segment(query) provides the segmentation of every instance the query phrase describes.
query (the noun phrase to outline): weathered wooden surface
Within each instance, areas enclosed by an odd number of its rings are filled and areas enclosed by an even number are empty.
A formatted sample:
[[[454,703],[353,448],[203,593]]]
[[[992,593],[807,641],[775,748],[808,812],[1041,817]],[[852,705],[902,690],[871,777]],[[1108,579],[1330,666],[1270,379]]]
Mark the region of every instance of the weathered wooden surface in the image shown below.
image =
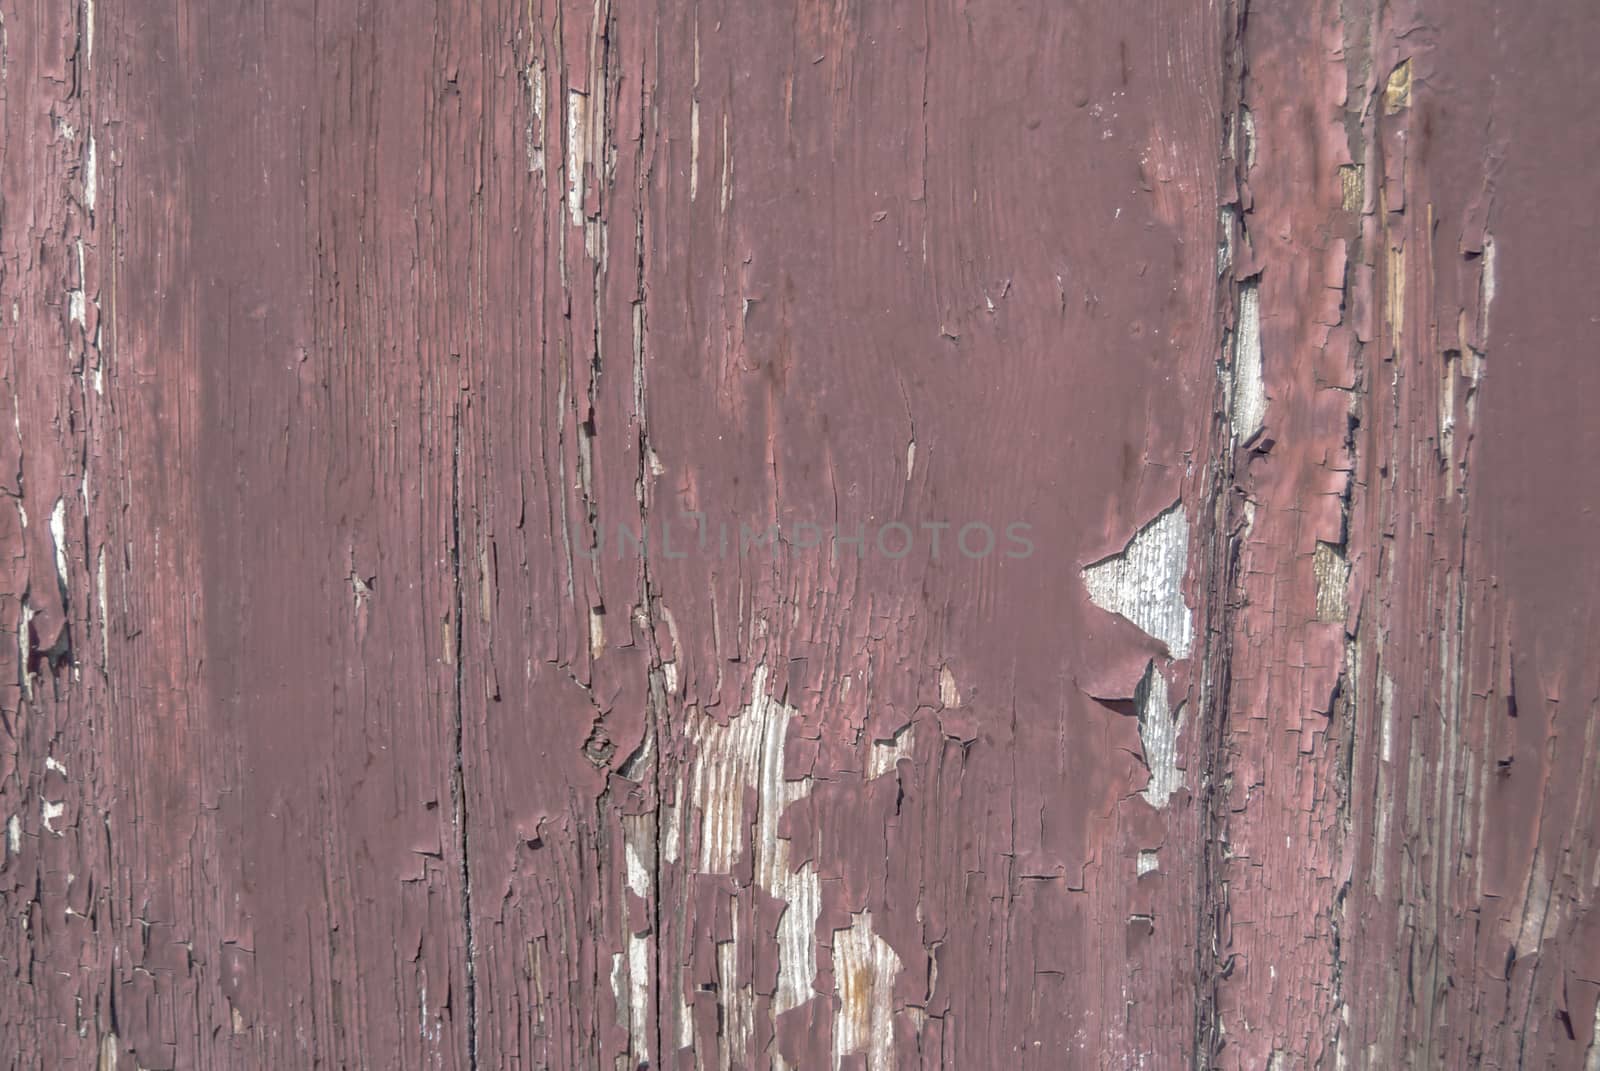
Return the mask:
[[[10,1068],[1600,1067],[1600,856],[1596,852],[1600,575],[1600,367],[1591,358],[1600,222],[1590,194],[1600,130],[1600,11],[1582,3],[1068,3],[281,3],[0,1],[1,622],[18,667],[0,686],[0,1055]]]

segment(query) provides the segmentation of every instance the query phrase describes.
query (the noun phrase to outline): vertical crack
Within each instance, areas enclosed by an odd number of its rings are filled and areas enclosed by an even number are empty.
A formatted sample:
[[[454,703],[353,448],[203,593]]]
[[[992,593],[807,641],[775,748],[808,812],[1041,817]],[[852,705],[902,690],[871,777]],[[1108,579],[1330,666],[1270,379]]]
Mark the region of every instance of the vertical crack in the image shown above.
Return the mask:
[[[663,927],[664,870],[662,809],[663,761],[661,741],[665,738],[670,710],[657,629],[657,594],[652,580],[650,551],[647,539],[640,552],[640,579],[645,638],[649,652],[648,709],[649,723],[644,744],[649,750],[652,842],[649,911],[653,950],[649,973],[653,996],[649,1027],[653,1049],[643,1066],[666,1066],[664,1016],[668,989]],[[635,166],[635,242],[634,247],[636,292],[632,310],[632,345],[637,457],[636,490],[641,534],[649,531],[650,484],[653,478],[646,399],[646,213],[653,162],[647,149],[650,86],[641,78],[637,159]],[[659,55],[659,31],[654,45]]]
[[[1231,251],[1241,247],[1247,233],[1241,204],[1223,205],[1219,247],[1225,254],[1217,284],[1228,327],[1222,332],[1213,427],[1213,461],[1204,498],[1206,604],[1199,708],[1200,758],[1195,935],[1195,994],[1190,1068],[1200,1071],[1210,1068],[1222,1037],[1219,1007],[1219,982],[1231,972],[1231,959],[1220,956],[1227,912],[1223,871],[1226,859],[1226,814],[1229,778],[1226,730],[1231,691],[1231,655],[1236,606],[1234,598],[1241,547],[1238,509],[1240,494],[1234,480],[1234,369],[1224,364],[1236,347],[1244,288],[1237,276]],[[1241,190],[1247,176],[1242,143],[1243,98],[1246,67],[1243,42],[1250,0],[1233,0],[1225,6],[1222,30],[1224,103],[1220,145],[1220,189]]]
[[[452,651],[454,660],[452,804],[460,864],[463,906],[463,925],[466,949],[465,968],[465,991],[469,1071],[475,1071],[478,1065],[475,943],[469,846],[468,807],[465,782],[463,680],[463,594],[460,522],[461,515],[461,416],[459,402],[454,412],[452,422],[451,538],[450,553],[453,589]]]

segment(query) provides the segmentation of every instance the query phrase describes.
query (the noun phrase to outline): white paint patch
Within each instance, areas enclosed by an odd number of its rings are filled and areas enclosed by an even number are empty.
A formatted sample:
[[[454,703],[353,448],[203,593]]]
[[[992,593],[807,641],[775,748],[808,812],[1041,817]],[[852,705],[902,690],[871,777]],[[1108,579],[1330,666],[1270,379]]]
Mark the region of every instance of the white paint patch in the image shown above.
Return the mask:
[[[87,142],[84,179],[84,194],[86,207],[91,213],[95,210],[97,187],[97,154],[95,138],[91,130]]]
[[[868,1071],[887,1071],[894,1066],[893,989],[901,964],[893,948],[872,930],[870,911],[853,914],[851,928],[833,933],[834,979],[839,1000],[834,1029],[834,1068],[840,1067],[844,1056],[865,1052]]]
[[[649,1017],[649,996],[655,980],[651,952],[655,939],[652,915],[655,909],[651,899],[655,876],[644,860],[654,858],[658,827],[654,816],[625,816],[623,826],[626,883],[629,890],[641,903],[637,905],[630,899],[626,906],[626,993],[625,998],[630,1066],[648,1066],[650,1062],[650,1047],[655,1025]],[[624,1005],[624,995],[618,993],[619,1015]]]
[[[46,800],[41,800],[41,819],[44,829],[50,834],[57,837],[64,836],[63,832],[54,828],[52,823],[63,816],[65,809],[64,803]]]
[[[526,136],[526,149],[530,174],[543,172],[545,167],[544,137],[546,108],[545,87],[545,72],[542,64],[534,60],[527,69],[526,76],[530,98],[530,115]]]
[[[21,844],[21,823],[19,815],[13,814],[8,820],[6,830],[8,853],[13,856],[20,854]]]
[[[1597,1003],[1594,1018],[1594,1025],[1591,1042],[1587,1050],[1584,1067],[1584,1071],[1600,1071],[1600,1003]]]
[[[1318,540],[1314,553],[1313,568],[1317,583],[1317,619],[1322,622],[1341,622],[1346,618],[1348,586],[1350,567],[1343,551],[1335,545]]]
[[[626,1031],[628,1025],[627,1020],[628,1002],[626,996],[626,960],[623,952],[612,953],[609,979],[614,1001],[617,1025]]]
[[[1231,208],[1222,208],[1220,212],[1219,225],[1221,231],[1218,243],[1217,272],[1220,275],[1232,267],[1234,256],[1234,241],[1233,214]]]
[[[63,498],[58,498],[53,508],[50,523],[50,529],[54,546],[55,561],[60,585],[64,593],[68,588],[67,547],[65,529],[65,504]]]
[[[76,243],[76,250],[78,265],[77,285],[69,293],[69,314],[71,321],[81,328],[86,330],[87,302],[83,287],[86,276],[85,252],[83,243],[80,238]]]
[[[570,219],[572,226],[581,226],[584,221],[584,170],[587,158],[587,147],[588,103],[586,94],[576,90],[569,90],[567,108],[566,153],[564,164],[567,178],[567,197]]]
[[[696,201],[698,186],[699,151],[700,141],[700,110],[698,98],[691,100],[690,127],[690,143],[691,155],[689,181],[689,197],[691,202]]]
[[[56,772],[61,774],[64,778],[68,776],[67,768],[60,762],[51,756],[47,756],[45,763],[45,768],[47,772]]]
[[[651,876],[640,858],[637,845],[630,840],[625,845],[625,860],[628,889],[640,898],[648,898],[651,886]]]
[[[815,930],[820,908],[820,883],[809,862],[792,870],[789,842],[777,835],[782,811],[811,792],[811,778],[791,780],[784,778],[784,751],[788,725],[797,712],[767,695],[768,668],[759,665],[754,673],[752,701],[724,726],[704,717],[691,724],[690,733],[697,746],[690,798],[700,809],[699,873],[728,873],[743,853],[745,830],[751,830],[755,884],[786,906],[777,928],[778,983],[773,1002],[774,1015],[798,1006],[811,998],[816,974]],[[742,1017],[745,993],[725,992],[725,1008]],[[752,821],[743,811],[747,790],[755,789],[757,813]],[[721,949],[733,956],[736,940]]]
[[[798,1007],[813,997],[816,972],[815,947],[816,924],[820,913],[820,882],[808,861],[791,874],[786,873],[779,886],[768,891],[785,901],[786,906],[777,928],[779,959],[778,982],[773,1004],[774,1015]]]
[[[1481,281],[1481,304],[1484,334],[1487,338],[1490,310],[1496,294],[1496,244],[1492,235],[1485,234],[1482,252]]]
[[[687,973],[680,969],[679,973],[680,977],[677,988],[679,995],[678,1034],[677,1043],[679,1049],[692,1049],[695,1043],[693,1009],[686,995],[687,990],[682,976]]]
[[[1138,854],[1136,862],[1136,875],[1140,877],[1152,872],[1156,872],[1159,868],[1159,853],[1155,850],[1141,850]]]
[[[1381,758],[1386,763],[1391,762],[1393,755],[1393,730],[1394,684],[1392,678],[1385,672],[1381,677],[1379,702],[1380,710],[1380,720]]]
[[[906,725],[896,732],[891,740],[887,741],[874,740],[868,757],[867,779],[872,780],[884,775],[895,772],[898,762],[903,758],[910,758],[912,754],[914,725]]]
[[[1389,785],[1390,777],[1389,770],[1393,754],[1394,683],[1388,673],[1384,672],[1379,677],[1380,756],[1382,761],[1377,773],[1374,843],[1376,847],[1372,860],[1373,884],[1381,892],[1385,887],[1385,864],[1389,816],[1392,806]]]
[[[1182,703],[1176,713],[1169,709],[1167,684],[1164,676],[1152,660],[1135,694],[1135,702],[1144,757],[1150,776],[1142,795],[1154,807],[1159,809],[1166,805],[1172,793],[1183,787],[1182,774],[1177,765],[1177,746],[1182,723]]]
[[[700,110],[698,96],[701,71],[701,54],[698,19],[697,15],[694,31],[693,75],[690,120],[690,140],[691,156],[690,177],[690,201],[694,201],[697,195],[700,130]]]
[[[939,690],[941,706],[947,709],[959,708],[961,704],[961,698],[959,688],[948,666],[941,666],[939,674]]]
[[[1552,887],[1545,868],[1542,850],[1536,848],[1526,898],[1523,906],[1521,923],[1514,944],[1519,957],[1530,956],[1537,950],[1550,920]]]
[[[31,654],[31,620],[37,614],[24,599],[21,608],[21,614],[17,634],[21,683],[24,696],[30,699],[33,694],[32,689],[33,673],[29,670]]]
[[[628,997],[631,1056],[638,1061],[637,1066],[649,1066],[649,1038],[653,1024],[648,1019],[649,992],[652,983],[649,952],[649,937],[630,934],[628,941],[628,960],[629,992]]]
[[[691,735],[698,747],[690,798],[701,808],[698,872],[712,874],[728,873],[742,852],[745,829],[751,825],[742,811],[746,788],[758,789],[756,833],[759,845],[775,835],[778,814],[786,805],[810,792],[809,780],[790,782],[782,780],[783,749],[788,723],[795,710],[770,698],[765,691],[769,673],[766,666],[755,668],[752,701],[724,726],[706,718],[690,726]]]
[[[97,554],[97,598],[100,615],[100,626],[103,666],[109,666],[109,633],[106,588],[106,572],[105,551],[102,545]]]
[[[663,801],[660,805],[660,833],[661,855],[664,862],[668,864],[676,864],[679,858],[681,837],[678,801],[682,800],[684,791],[683,775],[680,771],[676,779],[672,802]]]
[[[1450,362],[1445,362],[1440,371],[1440,388],[1437,398],[1437,414],[1439,430],[1436,451],[1442,462],[1449,462],[1453,457],[1456,400],[1455,395],[1456,373]],[[1453,492],[1455,482],[1455,472],[1452,465],[1445,470]]]
[[[731,132],[729,115],[725,112],[723,117],[722,146],[721,192],[720,205],[722,212],[726,213],[730,203],[733,177],[733,164],[731,152]]]
[[[652,816],[631,816],[623,818],[625,877],[627,888],[643,905],[627,902],[626,985],[625,997],[618,991],[619,1016],[625,1004],[631,1066],[647,1066],[650,1062],[650,1044],[654,1025],[648,1017],[649,996],[654,980],[651,959],[654,926],[648,916],[654,910],[651,899],[654,875],[645,862],[646,856],[654,857],[657,828]],[[635,917],[641,910],[646,917]]]
[[[1123,616],[1151,636],[1165,643],[1173,658],[1187,658],[1192,642],[1193,627],[1190,610],[1185,602],[1182,589],[1187,567],[1188,524],[1180,503],[1175,503],[1136,533],[1122,553],[1091,565],[1081,575],[1092,601],[1103,609]]]
[[[1232,421],[1236,443],[1245,445],[1259,432],[1263,424],[1266,401],[1263,378],[1258,285],[1252,281],[1240,285],[1239,316],[1234,344],[1233,375],[1233,408]]]

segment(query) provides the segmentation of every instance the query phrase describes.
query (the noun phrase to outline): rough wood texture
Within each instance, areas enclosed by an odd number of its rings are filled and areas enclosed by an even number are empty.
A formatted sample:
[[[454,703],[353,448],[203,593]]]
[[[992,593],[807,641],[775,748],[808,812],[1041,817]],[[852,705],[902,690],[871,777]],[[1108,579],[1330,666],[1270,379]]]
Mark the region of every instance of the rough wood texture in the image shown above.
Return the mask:
[[[1600,135],[1600,11],[1582,3],[1177,0],[876,3],[427,2],[0,1],[1,622],[17,668],[0,686],[0,1062],[11,1068],[995,1068],[1600,1067],[1600,855],[1596,851],[1600,577],[1600,366],[1588,358],[1600,233],[1589,180]]]

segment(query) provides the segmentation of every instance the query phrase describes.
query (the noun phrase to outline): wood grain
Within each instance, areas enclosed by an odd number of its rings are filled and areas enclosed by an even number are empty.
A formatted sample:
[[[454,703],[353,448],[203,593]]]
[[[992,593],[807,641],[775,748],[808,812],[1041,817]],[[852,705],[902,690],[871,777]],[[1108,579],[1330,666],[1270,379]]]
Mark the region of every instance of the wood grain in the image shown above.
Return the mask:
[[[0,688],[0,1062],[11,1068],[995,1068],[1600,1067],[1596,748],[1600,371],[1586,357],[1600,225],[1590,202],[1600,21],[1585,4],[1233,2],[563,3],[0,1],[0,561],[0,622],[18,667]]]

